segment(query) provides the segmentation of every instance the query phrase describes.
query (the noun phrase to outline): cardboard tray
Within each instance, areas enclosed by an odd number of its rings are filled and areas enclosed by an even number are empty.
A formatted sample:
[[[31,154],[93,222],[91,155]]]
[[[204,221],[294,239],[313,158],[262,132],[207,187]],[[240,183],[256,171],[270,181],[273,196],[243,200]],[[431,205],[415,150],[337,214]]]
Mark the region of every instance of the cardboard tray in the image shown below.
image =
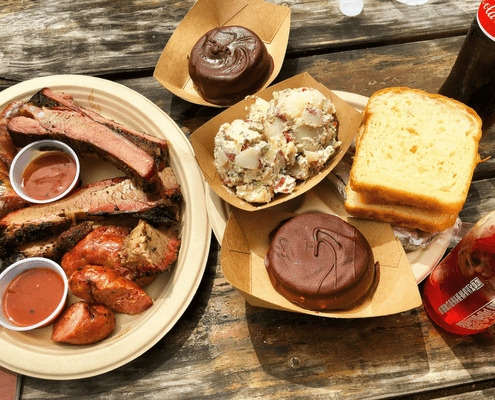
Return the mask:
[[[293,199],[312,188],[325,178],[343,157],[353,140],[362,120],[362,114],[341,99],[323,85],[319,83],[306,72],[272,86],[255,95],[268,101],[272,98],[272,92],[290,88],[309,87],[318,89],[334,103],[339,124],[338,131],[338,138],[342,144],[326,166],[317,174],[302,183],[298,183],[294,191],[290,194],[277,194],[271,202],[263,205],[250,203],[237,197],[232,189],[223,184],[214,164],[214,139],[221,125],[226,122],[231,122],[238,118],[244,118],[247,113],[246,108],[253,100],[252,96],[227,109],[196,130],[191,136],[191,142],[195,152],[196,158],[207,182],[216,194],[229,204],[242,210],[251,211],[272,207]]]
[[[178,26],[165,47],[155,68],[154,77],[169,91],[187,101],[197,104],[215,107],[221,107],[204,100],[195,88],[188,72],[188,59],[193,46],[205,33],[219,26],[238,25],[246,27],[256,33],[265,44],[269,53],[272,57],[274,65],[272,73],[262,89],[267,87],[277,76],[283,64],[287,46],[290,28],[290,11],[288,7],[276,5],[259,0],[198,0]]]
[[[414,274],[400,241],[395,237],[390,224],[345,216],[343,204],[335,188],[323,182],[313,190],[306,193],[296,200],[297,204],[291,213],[284,211],[283,207],[253,212],[233,209],[227,224],[221,247],[221,267],[227,281],[237,289],[250,305],[307,314],[323,317],[340,318],[360,318],[382,316],[403,312],[420,306],[422,302]],[[322,312],[307,310],[288,301],[273,288],[264,264],[264,257],[270,246],[269,234],[277,227],[280,222],[292,216],[307,212],[324,212],[338,215],[356,227],[366,238],[372,248],[375,261],[379,262],[379,280],[377,288],[369,299],[353,309],[340,311]]]

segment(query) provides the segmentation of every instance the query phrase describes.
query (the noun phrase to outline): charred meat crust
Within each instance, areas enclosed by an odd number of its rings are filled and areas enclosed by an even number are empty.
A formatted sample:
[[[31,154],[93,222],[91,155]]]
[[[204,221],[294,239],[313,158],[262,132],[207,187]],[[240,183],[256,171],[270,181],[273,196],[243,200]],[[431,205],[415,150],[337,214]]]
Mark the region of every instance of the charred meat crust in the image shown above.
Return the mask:
[[[150,155],[154,160],[159,171],[161,171],[165,165],[165,161],[168,155],[168,142],[150,135],[133,130],[118,123],[112,120],[107,119],[94,111],[85,108],[77,104],[70,95],[55,92],[49,88],[43,88],[30,98],[29,103],[33,104],[39,107],[56,108],[65,108],[71,110],[77,111],[89,117],[95,121],[103,125],[132,142]]]
[[[154,159],[142,149],[103,125],[96,122],[84,115],[74,111],[43,108],[25,104],[21,109],[21,115],[13,118],[8,122],[7,127],[14,144],[19,147],[24,146],[37,140],[48,139],[59,140],[71,146],[78,154],[90,156],[96,155],[100,158],[114,165],[131,177],[147,192],[154,192],[160,189],[161,182],[158,177],[158,171]]]
[[[19,246],[13,251],[8,259],[4,260],[9,264],[13,263],[19,259],[33,257],[42,257],[51,259],[55,261],[59,262],[64,254],[70,251],[86,236],[95,229],[101,225],[91,221],[84,221],[58,235],[56,234],[48,238],[44,237],[43,239],[35,241],[31,241]]]
[[[40,239],[68,229],[79,222],[107,216],[127,216],[146,220],[155,225],[173,225],[178,222],[180,213],[180,205],[161,198],[158,194],[152,195],[145,193],[136,186],[130,178],[114,178],[86,185],[80,188],[71,195],[54,203],[30,206],[13,212],[0,219],[0,256],[4,256],[17,246],[25,242]]]
[[[67,218],[59,218],[55,221],[42,221],[38,224],[28,223],[13,224],[7,227],[0,227],[0,232],[1,236],[0,241],[0,257],[5,257],[15,252],[15,247],[23,243],[37,240],[41,237],[48,237],[54,233],[60,233],[68,229],[72,226],[73,222],[71,218],[65,217]]]

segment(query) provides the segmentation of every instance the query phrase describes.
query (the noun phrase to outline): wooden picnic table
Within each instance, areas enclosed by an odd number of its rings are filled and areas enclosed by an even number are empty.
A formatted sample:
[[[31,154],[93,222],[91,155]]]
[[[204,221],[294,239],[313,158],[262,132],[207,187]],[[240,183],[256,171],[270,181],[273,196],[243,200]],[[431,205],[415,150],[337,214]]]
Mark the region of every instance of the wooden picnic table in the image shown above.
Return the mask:
[[[223,276],[220,264],[220,245],[213,235],[205,273],[194,298],[184,314],[166,336],[144,354],[114,370],[97,376],[73,380],[48,380],[23,375],[20,390],[21,399],[69,398],[74,399],[252,399],[256,398],[393,399],[474,399],[495,397],[495,330],[489,329],[482,334],[466,337],[454,336],[433,325],[422,307],[394,315],[364,319],[341,319],[321,318],[251,306]],[[162,51],[176,28],[195,2],[162,0],[89,0],[73,2],[45,0],[4,2],[0,7],[0,90],[36,77],[61,74],[79,74],[100,77],[123,84],[148,98],[173,119],[187,137],[222,109],[192,104],[170,93],[152,75]],[[364,10],[356,17],[346,17],[340,12],[338,0],[268,0],[275,4],[289,6],[291,13],[290,34],[284,63],[275,83],[306,71],[327,88],[368,96],[382,88],[404,86],[436,93],[450,71],[481,0],[431,0],[421,5],[407,5],[396,0],[364,0]],[[465,207],[460,215],[463,222],[474,222],[494,208],[495,165],[492,159],[477,166]],[[480,155],[484,158],[495,155],[493,135],[485,133],[481,142]]]

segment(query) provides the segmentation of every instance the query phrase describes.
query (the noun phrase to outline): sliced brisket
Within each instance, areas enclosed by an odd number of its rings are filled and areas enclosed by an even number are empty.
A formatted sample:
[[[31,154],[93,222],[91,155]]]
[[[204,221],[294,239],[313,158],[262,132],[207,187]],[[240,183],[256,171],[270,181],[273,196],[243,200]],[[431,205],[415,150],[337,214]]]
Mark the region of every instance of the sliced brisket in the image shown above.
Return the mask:
[[[18,115],[23,102],[18,100],[7,105],[0,115],[0,161],[4,162],[9,168],[17,152],[17,150],[14,145],[8,132],[7,127],[8,122],[14,117]]]
[[[7,127],[15,146],[24,146],[34,141],[48,138],[62,141],[70,145],[80,155],[97,156],[111,163],[131,177],[147,192],[153,192],[160,189],[161,182],[158,178],[158,169],[153,158],[144,150],[114,131],[79,112],[66,109],[58,109],[40,108],[34,105],[24,104],[20,110],[22,116],[16,116],[8,122]]]
[[[81,187],[71,195],[54,203],[30,206],[13,212],[0,219],[0,256],[22,243],[43,238],[67,230],[78,222],[103,217],[120,215],[144,219],[155,225],[163,224],[169,226],[178,222],[180,209],[178,204],[162,198],[159,194],[147,194],[137,187],[131,179],[125,178],[114,178]]]
[[[18,115],[20,108],[24,103],[21,101],[15,101],[6,106],[0,115],[0,218],[13,211],[26,206],[28,202],[21,198],[14,190],[11,185],[9,173],[10,166],[17,152],[17,150],[14,145],[8,132],[7,127],[8,122],[15,116]]]
[[[70,110],[76,111],[89,117],[94,121],[104,125],[118,134],[123,136],[149,154],[154,159],[159,171],[164,168],[168,154],[168,144],[166,140],[160,139],[150,135],[136,131],[106,118],[94,111],[83,107],[77,104],[70,95],[55,92],[49,88],[44,88],[33,95],[29,102],[39,107],[56,108],[66,108]]]
[[[59,262],[65,253],[71,251],[78,242],[95,229],[102,225],[94,221],[85,221],[70,228],[59,235],[55,235],[50,238],[44,238],[37,241],[25,243],[19,246],[15,249],[16,253],[16,258],[43,257]]]
[[[0,218],[6,215],[11,212],[24,207],[29,203],[19,196],[14,190],[11,185],[9,174],[9,169],[5,163],[0,160]]]

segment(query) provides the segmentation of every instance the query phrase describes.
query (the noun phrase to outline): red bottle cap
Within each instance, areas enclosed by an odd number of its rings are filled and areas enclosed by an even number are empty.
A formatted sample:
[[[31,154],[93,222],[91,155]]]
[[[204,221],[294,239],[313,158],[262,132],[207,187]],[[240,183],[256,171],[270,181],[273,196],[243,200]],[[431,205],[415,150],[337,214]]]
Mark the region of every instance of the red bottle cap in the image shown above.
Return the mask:
[[[490,38],[495,41],[495,0],[483,0],[480,5],[477,15],[478,24],[484,33]]]

